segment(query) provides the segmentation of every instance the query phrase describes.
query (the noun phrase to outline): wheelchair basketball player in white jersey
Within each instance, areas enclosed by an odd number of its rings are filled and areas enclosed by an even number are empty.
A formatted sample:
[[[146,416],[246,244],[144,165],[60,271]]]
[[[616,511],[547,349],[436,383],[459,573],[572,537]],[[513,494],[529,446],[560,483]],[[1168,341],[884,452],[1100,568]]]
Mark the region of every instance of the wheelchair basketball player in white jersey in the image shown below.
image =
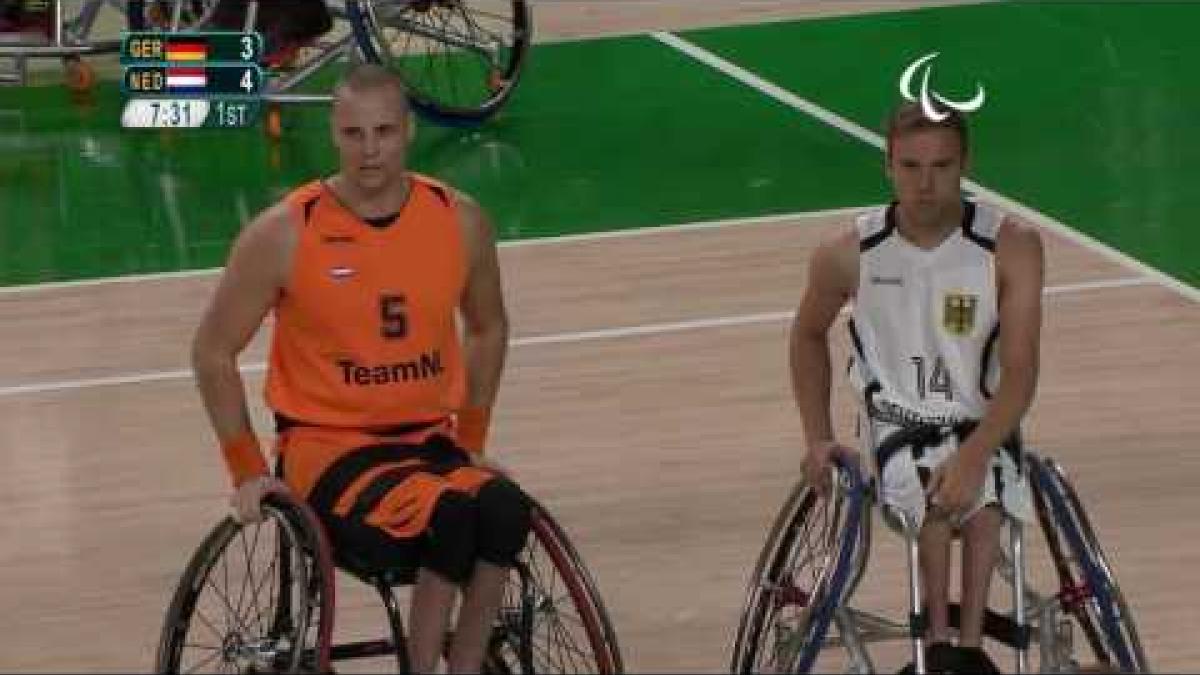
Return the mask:
[[[984,610],[999,551],[1003,517],[1032,520],[1030,489],[1020,467],[1019,426],[1033,398],[1038,376],[1044,258],[1040,236],[1034,228],[988,205],[962,198],[961,181],[969,159],[966,119],[952,108],[935,121],[916,102],[898,106],[887,126],[886,172],[895,193],[893,203],[860,216],[854,226],[824,242],[813,256],[806,290],[793,325],[790,344],[793,384],[805,431],[805,476],[827,493],[832,456],[857,457],[857,453],[834,437],[831,419],[828,332],[844,305],[851,304],[852,381],[861,399],[864,443],[876,468],[881,504],[917,535],[925,614],[924,659],[928,672],[997,672],[981,645]],[[956,534],[962,539],[961,624],[955,645],[947,611],[952,542]],[[918,434],[901,444],[883,442],[913,428],[942,432]]]

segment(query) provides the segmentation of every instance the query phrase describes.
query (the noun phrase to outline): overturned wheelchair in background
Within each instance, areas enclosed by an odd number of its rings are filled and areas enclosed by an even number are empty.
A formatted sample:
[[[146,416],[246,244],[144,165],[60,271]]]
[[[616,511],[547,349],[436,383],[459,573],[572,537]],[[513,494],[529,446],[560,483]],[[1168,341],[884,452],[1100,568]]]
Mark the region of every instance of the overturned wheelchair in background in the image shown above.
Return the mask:
[[[367,62],[383,64],[400,74],[407,87],[414,109],[433,123],[460,126],[478,125],[496,113],[510,97],[519,79],[532,37],[532,20],[527,0],[304,0],[304,13],[296,0],[289,6],[262,0],[133,0],[129,6],[130,28],[178,33],[212,30],[261,31],[266,39],[269,82],[264,100],[274,105],[268,113],[268,130],[277,134],[278,104],[329,102],[329,77],[320,77],[320,71],[339,64]]]
[[[776,519],[751,578],[731,663],[732,672],[877,672],[867,645],[879,641],[910,641],[916,672],[924,672],[924,647],[915,527],[904,527],[902,514],[882,505],[883,516],[906,533],[910,612],[908,622],[897,622],[851,607],[850,601],[865,572],[871,545],[871,506],[877,502],[877,486],[856,465],[838,459],[830,497],[823,499],[803,480],[793,490]],[[1032,588],[1026,568],[1026,544],[1021,523],[1008,519],[997,572],[1012,590],[1011,612],[986,611],[983,636],[1014,651],[1014,672],[1147,672],[1149,667],[1130,612],[1081,503],[1064,470],[1056,462],[1026,450],[1023,469],[1030,479],[1037,521],[1044,536],[1057,586],[1045,589]],[[952,627],[958,629],[959,607],[953,603],[948,610]],[[884,444],[905,441],[902,437],[884,440]]]
[[[438,125],[477,126],[496,114],[511,96],[519,80],[532,38],[532,18],[527,0],[241,0],[0,0],[0,61],[13,63],[11,69],[0,68],[0,84],[26,85],[28,59],[63,58],[69,87],[83,93],[97,81],[93,67],[80,57],[118,52],[121,42],[118,35],[100,36],[102,26],[114,23],[101,17],[108,9],[128,30],[186,34],[203,31],[259,31],[265,35],[267,52],[262,62],[267,78],[267,131],[278,136],[280,104],[330,102],[330,87],[340,68],[365,61],[389,66],[403,78],[415,111]]]
[[[410,672],[403,621],[394,588],[414,583],[416,569],[377,569],[329,547],[318,519],[306,505],[286,494],[271,494],[264,503],[264,521],[243,526],[229,516],[219,523],[197,549],[186,569],[168,609],[157,650],[155,671],[162,673],[222,672],[254,673],[333,672],[332,661],[395,656],[394,672]],[[560,527],[543,508],[534,503],[531,534],[510,575],[485,658],[485,673],[618,673],[624,670],[615,635],[591,576]],[[389,635],[381,639],[334,644],[335,568],[339,568],[378,591],[389,622]]]

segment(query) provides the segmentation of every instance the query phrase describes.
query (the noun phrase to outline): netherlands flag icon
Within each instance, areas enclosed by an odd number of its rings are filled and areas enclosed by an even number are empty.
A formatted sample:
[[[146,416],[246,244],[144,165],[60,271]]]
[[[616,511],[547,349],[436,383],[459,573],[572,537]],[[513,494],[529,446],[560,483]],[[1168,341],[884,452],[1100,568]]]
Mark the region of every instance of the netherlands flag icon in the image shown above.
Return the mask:
[[[204,68],[169,68],[166,72],[166,87],[168,92],[175,93],[204,93],[207,85],[206,73]]]

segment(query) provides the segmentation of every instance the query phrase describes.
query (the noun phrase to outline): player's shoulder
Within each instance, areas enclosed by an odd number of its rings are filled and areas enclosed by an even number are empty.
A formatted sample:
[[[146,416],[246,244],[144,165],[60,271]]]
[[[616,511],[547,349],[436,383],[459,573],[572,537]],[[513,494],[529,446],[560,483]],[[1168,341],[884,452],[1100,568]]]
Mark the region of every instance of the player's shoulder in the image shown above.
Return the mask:
[[[475,229],[479,227],[479,221],[484,221],[483,210],[475,199],[467,193],[441,180],[428,175],[416,172],[410,172],[410,176],[416,186],[431,193],[441,204],[452,209],[457,212],[468,228]]]
[[[813,274],[823,277],[823,285],[830,285],[847,291],[851,290],[857,285],[861,235],[859,216],[848,222],[841,222],[821,238],[813,254]]]
[[[444,181],[422,173],[410,171],[408,175],[414,188],[421,190],[433,196],[434,202],[444,207],[455,208],[458,204],[460,191]]]
[[[864,209],[854,212],[852,220],[853,237],[866,249],[871,248],[888,239],[894,232],[896,228],[895,210],[896,206],[893,202]]]
[[[1035,225],[1013,214],[1006,213],[1001,217],[996,234],[996,243],[997,255],[1007,257],[1013,255],[1021,256],[1032,255],[1040,255],[1043,246],[1040,231]]]
[[[1025,287],[1032,290],[1042,287],[1045,271],[1045,256],[1041,235],[1036,226],[1016,216],[1006,214],[998,228],[996,239],[995,258],[996,268],[1000,287]]]
[[[244,225],[237,237],[233,247],[243,253],[237,258],[251,260],[263,266],[274,266],[276,261],[281,268],[286,267],[298,239],[294,209],[286,199],[266,208]]]
[[[1010,213],[1004,213],[1001,218],[998,230],[998,236],[1005,236],[1032,239],[1040,239],[1039,230],[1037,226],[1018,216]]]
[[[887,207],[877,207],[850,212],[846,215],[835,218],[830,228],[820,240],[819,249],[827,255],[835,256],[845,261],[856,263],[860,252],[870,245],[867,241],[886,235],[886,231],[891,225]]]
[[[243,231],[243,236],[271,239],[290,239],[294,232],[295,226],[295,217],[294,208],[289,201],[283,200],[268,207],[262,211],[246,225]]]
[[[473,196],[459,189],[448,187],[450,198],[459,217],[460,222],[470,240],[477,243],[489,242],[494,238],[494,234],[491,223],[484,209]]]

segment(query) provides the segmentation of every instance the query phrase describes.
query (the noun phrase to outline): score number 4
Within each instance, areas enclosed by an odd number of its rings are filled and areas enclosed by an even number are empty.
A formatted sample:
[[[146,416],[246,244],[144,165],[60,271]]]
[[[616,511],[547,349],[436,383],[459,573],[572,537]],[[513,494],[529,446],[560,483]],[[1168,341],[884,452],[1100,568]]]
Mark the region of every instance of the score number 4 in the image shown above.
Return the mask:
[[[239,85],[247,94],[252,94],[256,90],[257,80],[255,70],[249,68],[244,70]]]

